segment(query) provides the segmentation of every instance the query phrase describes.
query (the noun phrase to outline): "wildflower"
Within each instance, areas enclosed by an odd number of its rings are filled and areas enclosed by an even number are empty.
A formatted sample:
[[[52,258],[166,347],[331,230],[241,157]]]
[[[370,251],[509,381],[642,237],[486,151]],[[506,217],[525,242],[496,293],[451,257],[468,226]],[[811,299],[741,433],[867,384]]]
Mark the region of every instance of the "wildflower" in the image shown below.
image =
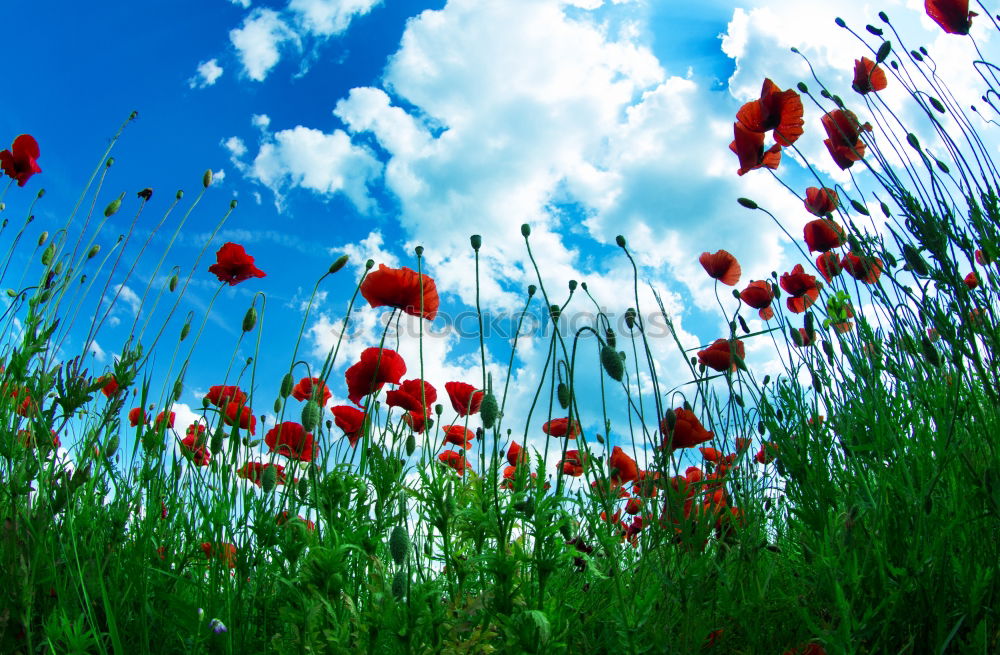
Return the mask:
[[[824,115],[821,120],[828,137],[824,142],[835,162],[842,169],[848,168],[864,157],[866,146],[859,138],[862,131],[871,131],[871,124],[861,125],[855,114],[849,110],[837,109]]]
[[[806,191],[806,197],[804,201],[805,209],[812,214],[817,216],[822,217],[832,214],[839,205],[839,199],[835,190],[827,188],[808,187]]]
[[[737,113],[738,124],[751,132],[762,134],[773,129],[775,141],[781,146],[790,146],[804,133],[803,105],[799,94],[793,90],[782,91],[769,79],[764,79],[759,99],[744,104]]]
[[[983,266],[987,266],[992,263],[993,259],[982,250],[975,250],[975,258],[976,262]]]
[[[314,397],[320,405],[326,405],[332,396],[332,394],[323,381],[319,378],[314,377],[312,378],[302,378],[293,388],[292,395],[296,400],[303,401],[308,401]]]
[[[439,461],[455,470],[460,476],[464,476],[465,469],[468,467],[468,463],[465,457],[461,455],[457,452],[452,450],[441,452],[438,457]]]
[[[18,436],[21,443],[25,448],[35,448],[37,444],[37,441],[33,432],[29,430],[18,430]],[[50,444],[52,448],[59,448],[61,443],[59,438],[55,431],[50,429],[51,441],[47,442],[43,441],[46,449]]]
[[[353,407],[345,405],[337,406],[331,408],[337,427],[344,431],[345,435],[348,439],[351,446],[355,447],[362,435],[362,431],[365,413]]]
[[[507,460],[512,467],[517,466],[522,463],[527,462],[527,454],[516,441],[512,441],[507,452]]]
[[[980,282],[978,275],[974,270],[968,274],[964,279],[965,284],[969,290],[973,290],[979,286]]]
[[[474,414],[479,412],[484,394],[484,391],[477,391],[472,385],[462,382],[447,382],[445,386],[453,407],[460,417]]]
[[[741,452],[749,448],[752,442],[749,438],[738,437],[735,439],[736,451]]]
[[[403,415],[403,420],[412,431],[418,433],[424,433],[426,430],[430,421],[426,411],[411,411]]]
[[[216,618],[214,618],[210,621],[209,626],[213,631],[216,634],[226,633],[228,630],[226,626],[222,622],[222,621]]]
[[[397,384],[406,371],[406,365],[401,356],[393,350],[388,349],[368,348],[362,352],[359,362],[348,368],[345,374],[349,392],[348,397],[354,404],[359,404],[362,397],[379,391],[386,383]]]
[[[390,406],[399,407],[407,411],[419,412],[434,403],[437,398],[436,389],[429,383],[420,379],[405,380],[396,390],[386,392],[386,404]]]
[[[737,357],[742,360],[745,356],[744,343],[738,339],[729,340],[723,339],[717,339],[707,348],[697,353],[699,362],[707,367],[719,372],[736,369],[737,365],[735,359]]]
[[[631,515],[635,515],[639,513],[642,509],[642,498],[638,497],[633,497],[628,500],[624,509],[625,513]]]
[[[619,447],[615,446],[608,461],[611,468],[611,481],[615,484],[622,484],[626,482],[635,481],[638,477],[638,472],[637,463]]]
[[[790,296],[786,301],[789,311],[796,313],[802,313],[815,302],[819,295],[819,290],[816,285],[816,280],[814,276],[805,273],[801,264],[797,264],[790,273],[786,272],[779,279],[780,285]]]
[[[133,407],[128,413],[128,419],[131,427],[135,427],[145,423],[146,419],[145,414],[142,407]]]
[[[873,284],[878,280],[883,268],[883,263],[880,259],[873,257],[855,255],[854,253],[846,253],[841,261],[841,266],[845,271],[857,280],[866,284]]]
[[[583,475],[584,469],[586,462],[586,455],[581,455],[578,450],[567,450],[564,457],[557,465],[562,474],[566,475],[570,475],[574,477],[579,477]]]
[[[706,430],[692,411],[682,408],[673,410],[676,421],[673,427],[672,436],[667,416],[661,421],[660,428],[664,436],[663,447],[669,447],[673,450],[692,447],[710,440],[714,437],[714,433]]]
[[[360,292],[372,307],[389,306],[397,308],[408,314],[431,320],[435,319],[439,306],[439,298],[434,281],[429,277],[405,267],[395,270],[380,263],[378,270],[367,275],[361,285]]]
[[[242,391],[238,386],[226,386],[218,385],[211,386],[208,394],[203,399],[220,408],[225,407],[232,402],[242,405],[246,403],[247,399],[247,394]]]
[[[226,563],[229,568],[235,568],[235,563],[237,552],[237,548],[232,544],[219,542],[214,545],[209,542],[203,542],[200,547],[208,559],[216,558]]]
[[[298,514],[294,519],[304,524],[305,528],[310,531],[315,530],[315,523],[311,520],[305,518]],[[283,511],[276,515],[276,524],[280,526],[287,523],[289,515],[288,511]]]
[[[831,282],[833,277],[840,275],[843,270],[839,258],[836,253],[830,252],[823,252],[816,258],[816,266],[827,282]]]
[[[809,334],[805,328],[798,328],[798,338],[793,340],[795,347],[801,347],[812,346],[816,344],[819,337],[818,332],[813,331],[811,338],[810,338]]]
[[[884,71],[873,61],[865,57],[859,60],[855,60],[852,88],[859,94],[866,94],[870,92],[877,92],[886,88],[887,84],[887,79]]]
[[[969,34],[972,18],[979,15],[975,12],[969,11],[969,0],[925,0],[925,10],[928,16],[940,26],[946,33],[962,35]]]
[[[264,471],[272,466],[275,467],[276,479],[276,484],[285,484],[286,479],[285,467],[281,465],[251,461],[247,463],[242,467],[236,471],[237,476],[242,478],[247,479],[257,486],[262,486]]]
[[[755,456],[755,460],[762,465],[766,465],[772,462],[776,458],[778,451],[778,446],[772,442],[763,442],[758,452]]]
[[[220,281],[233,286],[253,277],[259,278],[267,276],[264,272],[254,267],[254,258],[246,253],[243,246],[230,242],[223,245],[217,252],[217,263],[210,266],[208,270],[217,276]]]
[[[190,457],[196,466],[208,466],[211,459],[211,454],[205,445],[202,435],[205,426],[197,424],[192,424],[187,430],[187,434],[181,441],[182,451],[185,455]],[[191,430],[195,425],[199,425],[202,430]]]
[[[31,176],[42,171],[36,161],[40,155],[39,147],[36,140],[31,135],[23,134],[15,138],[10,150],[5,149],[0,152],[0,167],[8,176],[17,181],[19,187],[23,187]]]
[[[546,422],[542,427],[543,432],[551,436],[559,438],[564,437],[568,439],[576,439],[580,432],[580,426],[578,422],[574,420],[571,423],[569,418],[557,418]]]
[[[845,243],[847,239],[846,233],[842,227],[832,220],[820,218],[807,223],[804,228],[804,240],[810,251],[826,252],[834,248],[839,247]]]
[[[737,173],[741,176],[752,170],[764,167],[776,169],[780,163],[781,155],[781,147],[777,144],[771,146],[768,150],[764,151],[764,134],[747,129],[741,122],[735,122],[734,127],[734,139],[729,146],[731,151],[737,155],[739,163]]]
[[[714,448],[704,447],[697,448],[705,460],[710,462],[717,463],[722,459],[722,453],[718,450]]]
[[[165,412],[161,412],[155,417],[154,426],[158,429],[165,426],[166,427],[173,428],[176,415],[176,412],[169,412],[169,416]]]
[[[314,436],[305,430],[301,424],[295,422],[287,421],[277,425],[268,431],[264,440],[270,451],[287,457],[291,459],[308,462],[313,460],[314,454]]]
[[[457,445],[465,449],[470,448],[471,442],[475,437],[475,433],[468,429],[460,425],[449,425],[441,427],[445,434],[444,443],[449,443]]]
[[[774,296],[773,290],[768,282],[763,280],[759,280],[750,282],[746,289],[740,292],[740,299],[752,308],[760,310],[770,306],[773,300]]]
[[[114,376],[110,374],[103,377],[99,381],[103,383],[102,392],[107,398],[110,398],[116,394],[119,388],[119,386]]]
[[[255,435],[256,418],[249,407],[235,402],[231,402],[227,404],[222,416],[222,421],[226,424],[232,426],[237,426],[242,429],[248,429],[251,435]]]
[[[725,250],[719,250],[713,254],[706,252],[702,253],[699,258],[699,262],[709,276],[728,286],[734,286],[739,280],[741,273],[741,268],[738,262],[734,256]]]

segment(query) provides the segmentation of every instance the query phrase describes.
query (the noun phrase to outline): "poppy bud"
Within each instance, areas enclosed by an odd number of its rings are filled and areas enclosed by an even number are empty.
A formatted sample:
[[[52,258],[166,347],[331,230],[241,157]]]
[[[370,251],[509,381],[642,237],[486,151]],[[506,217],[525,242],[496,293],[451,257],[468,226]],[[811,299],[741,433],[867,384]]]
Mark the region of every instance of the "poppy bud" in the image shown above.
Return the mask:
[[[578,285],[577,281],[575,280],[570,280],[568,283],[568,287],[571,293],[574,292]]]
[[[253,330],[255,326],[257,317],[256,309],[252,306],[247,310],[242,323],[242,328],[243,332],[249,332]]]
[[[637,316],[635,308],[628,308],[625,313],[625,321],[628,328],[633,329],[635,325],[636,316]]]
[[[556,304],[552,304],[549,309],[550,315],[553,321],[557,321],[561,313],[560,307]]]
[[[375,263],[373,259],[368,259],[366,262],[365,266],[366,270],[371,270],[369,269],[373,268]]]
[[[757,428],[759,435],[763,436],[766,432],[766,430],[765,426],[763,422],[758,422]]]
[[[398,601],[402,601],[404,597],[406,588],[407,576],[406,572],[403,570],[398,570],[394,576],[392,583],[391,590],[393,595]]]
[[[943,162],[940,160],[935,160],[937,166],[943,173],[948,174],[950,171],[949,167]]]
[[[482,239],[481,235],[475,234],[470,236],[470,242],[473,249],[478,252],[481,247],[482,243]]]
[[[672,432],[676,424],[676,414],[673,409],[668,409],[665,414],[664,420],[668,428]]]
[[[300,499],[304,502],[308,497],[309,487],[309,483],[308,479],[304,478],[298,482],[298,488]]]
[[[232,199],[230,205],[230,209],[233,210],[237,207],[237,203],[238,204],[236,199]]]
[[[267,493],[271,492],[275,487],[277,483],[277,469],[275,465],[265,465],[261,472],[261,486],[264,492]]]
[[[530,225],[526,223],[521,225],[521,232],[522,236],[526,238],[530,236],[531,230]]]
[[[110,458],[114,456],[117,451],[119,447],[120,441],[118,435],[113,435],[107,443],[105,447],[105,457]]]
[[[408,434],[405,445],[407,456],[412,455],[415,450],[416,446],[416,441],[415,436],[412,431]]]
[[[98,254],[100,250],[100,246],[95,244],[89,251],[87,257],[88,259],[92,259],[94,257]]]
[[[753,210],[758,208],[758,204],[754,201],[749,198],[741,197],[737,199],[738,203],[745,208]]]
[[[435,404],[434,411],[435,409],[435,413],[439,418],[443,412],[444,408],[442,404],[438,403],[439,404]]]
[[[487,429],[491,429],[496,421],[499,411],[497,399],[493,393],[489,392],[483,396],[480,408],[480,413],[483,425]]]
[[[859,213],[866,216],[870,215],[869,211],[865,205],[852,198],[851,203],[854,209]]]
[[[763,380],[763,384],[766,385],[770,382],[770,376],[766,374]]]
[[[808,93],[808,89],[807,85],[803,82],[799,82],[797,85],[798,90],[802,93],[807,94]]]
[[[281,399],[280,397],[275,399],[273,407],[275,415],[276,414],[280,413],[283,405],[282,397]]]
[[[152,189],[147,187],[137,192],[137,197],[147,201],[150,200],[153,193]]]
[[[210,169],[208,169],[204,172],[202,181],[203,183],[203,187],[208,188],[212,184],[213,178],[213,171]]]
[[[941,102],[932,96],[928,96],[928,99],[933,108],[940,113],[944,114],[946,112],[945,108]]]
[[[283,378],[281,383],[279,392],[282,398],[287,398],[291,393],[293,389],[294,385],[294,379],[291,373],[289,371]]]
[[[903,249],[903,257],[912,272],[919,276],[927,276],[929,272],[928,266],[925,260],[923,259],[918,250],[909,244],[904,244]]]
[[[315,427],[319,424],[322,414],[322,409],[318,403],[314,400],[309,400],[302,409],[301,417],[302,427],[307,432],[312,432]]]
[[[337,259],[329,268],[329,273],[333,274],[337,272],[343,268],[349,260],[349,257],[346,253]]]
[[[732,397],[735,403],[740,407],[744,407],[744,402],[741,395],[733,393]]]
[[[906,139],[907,141],[915,150],[920,151],[921,147],[918,139],[914,133],[908,133]]]
[[[217,455],[222,451],[225,434],[222,424],[220,424],[212,435],[210,446],[210,450],[213,455]]]
[[[616,238],[616,242],[619,247],[624,248],[626,247],[626,240],[624,236],[622,235],[617,235]]]
[[[802,335],[797,328],[791,327],[789,331],[792,340],[795,346],[799,347],[803,347],[805,342]]]
[[[567,409],[569,407],[570,399],[570,395],[568,387],[565,383],[559,382],[557,386],[557,398],[560,405],[563,409]]]
[[[815,332],[814,321],[814,317],[811,311],[807,311],[804,320],[804,326],[806,333],[806,335],[811,342],[814,337]]]
[[[846,24],[844,20],[840,17],[836,17],[834,22],[838,27],[845,28]]]
[[[14,298],[18,296],[18,292],[13,289],[7,289],[7,293],[8,297]]]
[[[607,345],[602,348],[600,357],[603,366],[608,375],[616,381],[622,381],[624,373],[624,369],[621,356],[614,349]]]
[[[882,36],[883,30],[874,26],[869,24],[870,25],[866,25],[866,30],[870,33],[876,36]]]
[[[49,266],[53,260],[55,251],[54,246],[55,245],[50,243],[48,247],[43,251],[41,258],[41,263],[45,266]]]
[[[178,200],[182,199],[184,195],[184,190],[180,189],[176,192],[175,196],[176,200]]]
[[[939,366],[941,362],[939,353],[926,335],[921,335],[921,347],[925,361],[926,361],[935,367]]]
[[[47,231],[43,231],[40,235],[38,241],[38,247],[40,247],[45,244],[46,241],[48,237],[48,233]]]
[[[108,204],[104,211],[104,216],[109,217],[113,215],[119,211],[121,204],[121,196]]]
[[[178,282],[178,276],[175,274],[170,277],[169,283],[169,289],[172,293],[176,289]]]
[[[180,341],[185,340],[189,333],[191,328],[190,321],[187,321],[182,327],[180,334]]]
[[[607,328],[605,334],[606,340],[609,346],[616,349],[616,336],[614,332],[611,328]]]
[[[812,385],[815,391],[819,394],[822,390],[822,383],[819,377],[815,373],[812,376]]]
[[[745,334],[749,334],[750,330],[748,326],[742,316],[738,316],[738,320],[741,328],[744,332]]]
[[[537,290],[536,286],[532,284],[528,286],[528,293],[529,297],[531,297],[535,294]]]
[[[822,341],[822,347],[830,362],[832,363],[834,355],[832,344],[828,341]]]
[[[401,526],[395,526],[390,534],[389,545],[389,550],[394,562],[398,565],[402,565],[405,561],[408,552],[410,541],[406,529]]]
[[[179,402],[183,389],[183,382],[180,378],[174,382],[173,393],[174,402]]]
[[[880,202],[880,208],[885,216],[889,217],[892,215],[888,206],[885,202]]]

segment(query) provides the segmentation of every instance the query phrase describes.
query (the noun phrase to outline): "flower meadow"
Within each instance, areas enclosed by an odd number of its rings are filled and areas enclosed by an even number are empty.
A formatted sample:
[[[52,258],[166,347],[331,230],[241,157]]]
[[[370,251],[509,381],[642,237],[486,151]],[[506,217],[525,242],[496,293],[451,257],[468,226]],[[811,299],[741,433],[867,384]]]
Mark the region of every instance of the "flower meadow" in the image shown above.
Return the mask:
[[[665,308],[639,305],[641,278],[624,235],[617,238],[622,264],[635,270],[634,303],[620,326],[603,313],[573,331],[560,329],[575,312],[599,305],[583,283],[547,289],[542,276],[525,291],[522,318],[539,306],[548,322],[546,357],[527,417],[509,410],[510,371],[488,366],[480,314],[480,376],[457,380],[426,379],[424,358],[403,358],[397,339],[417,339],[439,318],[441,299],[418,246],[408,267],[368,260],[340,319],[346,329],[356,307],[381,308],[386,321],[357,359],[348,362],[339,339],[321,362],[303,359],[300,331],[292,353],[276,352],[260,339],[268,314],[265,294],[256,292],[241,318],[232,356],[198,347],[222,290],[250,288],[267,276],[267,253],[213,238],[238,205],[233,200],[197,260],[170,267],[171,249],[156,253],[131,232],[104,250],[97,242],[113,215],[147,208],[153,189],[108,198],[115,142],[128,136],[126,119],[60,229],[44,233],[33,224],[47,150],[59,149],[21,133],[0,153],[4,304],[0,348],[0,571],[0,653],[775,653],[990,653],[1000,651],[1000,425],[998,291],[1000,287],[1000,171],[980,134],[996,128],[997,66],[976,60],[985,108],[960,106],[925,48],[911,49],[882,12],[860,31],[838,21],[858,39],[851,88],[829,89],[821,81],[762,80],[760,97],[740,107],[733,122],[733,174],[777,177],[791,164],[814,170],[815,186],[788,189],[812,217],[800,235],[786,232],[802,257],[789,271],[743,271],[738,256],[708,243],[693,258],[713,282],[726,330],[685,349]],[[139,290],[132,328],[111,364],[98,365],[89,354],[129,279]],[[960,0],[925,0],[926,14],[948,34],[967,39],[972,20],[997,25],[1000,18]],[[665,379],[650,346],[650,316],[665,323],[687,367]],[[179,192],[158,225],[180,232],[212,188],[208,171],[193,202]],[[821,140],[833,163],[852,177],[847,187],[823,178],[797,147]],[[879,95],[890,87],[903,88],[921,124],[908,127]],[[213,284],[212,302],[183,315],[177,309],[190,284]],[[352,275],[346,254],[316,275],[303,326],[327,277]],[[182,421],[174,406],[192,388],[207,389],[193,422]],[[751,198],[732,198],[748,221],[784,221]],[[757,341],[785,368],[781,376],[759,375]],[[417,319],[421,334],[391,336],[389,327],[406,316]],[[189,369],[196,358],[217,367],[212,379],[193,380]],[[469,235],[479,282],[479,251],[489,248],[489,235]],[[527,223],[520,228],[531,263],[540,266]],[[258,373],[258,359],[288,371],[274,379]],[[807,102],[824,112],[817,125],[803,120]],[[521,324],[500,358],[514,362]],[[580,391],[596,378],[598,394]],[[237,362],[241,345],[255,355]]]

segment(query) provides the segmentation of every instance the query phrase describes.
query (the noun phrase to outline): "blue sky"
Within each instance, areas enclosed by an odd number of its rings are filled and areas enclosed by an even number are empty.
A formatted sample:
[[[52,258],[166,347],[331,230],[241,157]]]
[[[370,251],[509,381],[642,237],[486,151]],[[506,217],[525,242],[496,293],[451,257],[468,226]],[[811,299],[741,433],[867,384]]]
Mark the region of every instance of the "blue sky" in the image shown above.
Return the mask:
[[[42,185],[49,192],[37,212],[39,229],[57,230],[114,131],[133,108],[140,113],[113,152],[116,160],[97,207],[125,191],[127,200],[99,240],[109,247],[135,214],[137,189],[153,187],[154,198],[137,224],[136,239],[147,234],[180,188],[193,199],[205,168],[216,170],[216,180],[167,259],[186,271],[234,196],[240,205],[207,253],[177,314],[203,311],[217,286],[206,270],[223,241],[241,242],[268,276],[221,293],[186,382],[182,403],[193,408],[229,365],[243,313],[257,290],[267,294],[256,412],[268,414],[301,321],[301,304],[331,261],[346,251],[353,263],[325,285],[309,320],[302,352],[313,365],[323,361],[364,260],[414,267],[412,248],[422,244],[446,311],[456,315],[472,303],[470,233],[483,234],[483,303],[497,313],[519,309],[532,275],[518,227],[528,221],[547,287],[562,300],[569,279],[585,282],[615,317],[630,305],[631,272],[613,241],[624,233],[642,266],[641,279],[660,291],[687,348],[725,335],[712,288],[696,261],[700,252],[727,248],[743,263],[742,285],[803,261],[777,228],[735,205],[738,196],[751,196],[780,216],[794,236],[811,216],[764,170],[737,177],[735,156],[728,150],[735,110],[756,96],[766,75],[784,89],[810,77],[791,47],[804,51],[828,85],[848,97],[854,58],[872,53],[833,23],[832,8],[787,0],[681,3],[646,0],[456,0],[381,2],[376,0],[172,1],[136,3],[17,3],[5,8],[6,50],[14,54],[5,72],[0,135],[34,134],[40,144],[43,173],[6,197],[9,214]],[[968,59],[965,41],[943,35],[923,14],[920,0],[890,0],[878,6],[847,0],[835,8],[859,32],[884,7],[902,31],[940,54],[941,65]],[[443,393],[444,381],[478,379],[477,341],[449,333],[426,343],[429,380]],[[815,107],[808,107],[802,151],[826,182],[854,190],[854,182],[828,160]],[[363,308],[333,376],[335,402],[345,402],[342,372],[365,347],[377,344],[376,321],[385,311]],[[541,339],[524,341],[510,416],[526,409],[545,350]],[[673,385],[686,379],[671,339],[654,343],[660,374]],[[788,154],[778,172],[799,193],[816,181]],[[126,336],[124,320],[99,337],[104,366]],[[777,372],[779,365],[762,340],[747,347],[761,374]],[[490,340],[490,367],[501,380],[509,350],[502,337]],[[967,70],[949,78],[957,95],[975,99],[981,92]],[[127,286],[141,289],[152,272],[153,259],[147,257]],[[403,334],[401,349],[416,378],[415,340]],[[641,289],[643,309],[654,310],[651,291]],[[890,104],[903,99],[891,86],[883,95]],[[863,114],[862,100],[850,101]]]

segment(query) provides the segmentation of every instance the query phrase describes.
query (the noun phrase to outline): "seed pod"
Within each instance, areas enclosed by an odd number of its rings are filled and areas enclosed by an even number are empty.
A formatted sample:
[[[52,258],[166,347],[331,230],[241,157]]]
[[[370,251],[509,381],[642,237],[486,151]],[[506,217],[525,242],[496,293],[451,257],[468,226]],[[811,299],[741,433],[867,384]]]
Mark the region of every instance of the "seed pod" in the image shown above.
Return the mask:
[[[560,405],[563,409],[567,409],[569,407],[570,399],[569,387],[564,382],[559,382],[557,386],[557,398]]]
[[[17,297],[18,293],[16,290],[12,289],[7,289],[7,293],[8,297],[14,298]]]
[[[211,439],[210,446],[210,450],[213,455],[217,455],[222,451],[224,442],[225,432],[222,424],[220,423],[214,432]]]
[[[411,456],[415,450],[416,446],[416,440],[415,436],[412,431],[408,435],[406,439],[405,447],[407,456]],[[427,429],[430,429],[429,425]]]
[[[904,244],[903,249],[903,257],[912,272],[919,276],[927,276],[930,272],[927,264],[920,254],[918,250],[909,244]]]
[[[275,465],[265,465],[262,470],[261,475],[261,485],[264,493],[269,493],[274,489],[277,484],[277,470]]]
[[[113,215],[119,211],[121,204],[121,197],[114,200],[108,204],[104,211],[104,216],[109,217]]]
[[[622,360],[618,352],[609,346],[603,346],[600,357],[603,366],[608,375],[617,382],[623,380],[624,370]]]
[[[616,243],[619,247],[624,248],[626,247],[627,243],[625,237],[622,235],[617,235],[616,238]]]
[[[402,565],[406,559],[410,545],[409,537],[405,528],[397,525],[393,529],[390,535],[389,544],[390,553],[394,562],[398,565]]]
[[[230,209],[233,210],[237,207],[237,201],[234,197],[234,199],[232,199],[230,205]]]
[[[568,285],[569,290],[571,293],[575,291],[579,283],[575,280],[569,280]]]
[[[253,330],[255,326],[257,318],[256,308],[252,305],[247,311],[243,319],[242,328],[243,332],[249,332]]]
[[[883,62],[888,56],[890,54],[892,46],[891,41],[885,40],[881,45],[878,50],[876,54],[876,62],[879,63]]]
[[[738,203],[745,208],[753,210],[758,208],[758,204],[754,201],[749,198],[741,197],[737,199]]]
[[[924,359],[934,367],[938,367],[941,362],[940,355],[936,348],[933,345],[926,334],[921,335],[921,347]]]
[[[480,413],[483,425],[487,429],[491,429],[494,425],[499,413],[499,408],[497,400],[493,393],[488,392],[483,397],[480,408]]]
[[[482,239],[481,235],[475,234],[470,237],[470,241],[472,248],[476,251],[480,250],[482,243]]]
[[[170,292],[175,291],[178,284],[178,276],[175,274],[170,277],[168,288]]]
[[[797,90],[798,88],[799,92],[804,94],[808,93],[808,89],[807,85],[803,82],[799,82],[797,85]]]
[[[38,247],[40,247],[46,243],[48,237],[48,233],[47,231],[43,231],[39,236],[38,241]]]
[[[107,443],[104,450],[104,454],[106,458],[110,458],[114,456],[117,451],[119,447],[120,441],[118,435],[113,435]]]
[[[179,378],[175,381],[173,389],[173,394],[174,402],[179,402],[181,396],[183,391],[183,380]]]
[[[536,292],[538,287],[534,286],[536,285],[530,284],[527,289],[529,298],[533,296]]]
[[[346,253],[334,261],[329,268],[329,273],[332,274],[336,273],[344,267],[350,258]]]
[[[851,204],[856,211],[861,214],[865,216],[869,216],[870,212],[865,205],[855,199],[851,199]]]
[[[526,238],[530,236],[531,230],[530,225],[526,223],[521,225],[521,232],[522,236]]]
[[[938,100],[932,96],[928,96],[928,99],[933,108],[940,113],[944,114],[946,111],[944,105]]]
[[[616,336],[613,330],[608,327],[605,332],[605,335],[607,343],[611,348],[616,348]]]
[[[556,304],[552,304],[549,309],[550,315],[553,321],[556,322],[561,314],[561,310],[560,306]]]
[[[637,314],[635,308],[628,308],[625,313],[625,321],[628,328],[632,329],[634,328]]]
[[[283,405],[282,397],[281,399],[280,397],[275,399],[273,407],[275,414],[280,413]]]
[[[100,251],[100,246],[95,244],[89,251],[87,257],[88,260],[96,256]]]
[[[43,251],[41,258],[41,262],[43,266],[49,266],[54,258],[55,251],[54,244],[50,243],[48,247]]]
[[[279,392],[282,398],[287,398],[291,393],[293,389],[294,385],[294,379],[291,373],[289,371],[283,378],[281,383]]]
[[[203,181],[203,187],[208,188],[212,184],[213,178],[213,172],[211,169],[207,169],[204,173],[202,183]]]
[[[322,409],[318,403],[314,400],[309,400],[304,406],[302,410],[301,417],[302,427],[308,432],[312,432],[315,427],[319,424],[322,416]]]
[[[191,328],[190,321],[187,321],[182,327],[180,334],[180,341],[185,340],[189,333]]]

